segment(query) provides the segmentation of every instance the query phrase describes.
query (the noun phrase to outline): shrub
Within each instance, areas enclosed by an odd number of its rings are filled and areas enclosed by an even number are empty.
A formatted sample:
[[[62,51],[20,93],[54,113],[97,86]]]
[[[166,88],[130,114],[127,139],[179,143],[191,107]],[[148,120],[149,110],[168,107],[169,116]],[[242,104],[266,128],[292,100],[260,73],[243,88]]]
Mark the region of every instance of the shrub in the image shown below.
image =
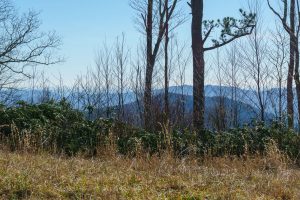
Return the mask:
[[[295,160],[299,160],[300,148],[300,138],[298,134],[281,123],[273,123],[267,126],[261,123],[254,124],[253,126],[246,126],[221,132],[203,131],[198,139],[197,134],[188,129],[182,130],[174,130],[167,134],[160,132],[150,133],[140,128],[111,119],[99,119],[92,121],[85,118],[83,113],[72,108],[68,102],[63,100],[59,102],[52,101],[36,105],[31,105],[24,102],[19,102],[16,106],[10,107],[0,106],[0,142],[2,146],[8,146],[12,151],[17,150],[48,151],[54,153],[63,153],[71,156],[80,153],[84,153],[90,155],[100,154],[107,150],[106,146],[113,146],[118,153],[130,155],[136,155],[138,151],[145,151],[151,154],[158,153],[167,149],[172,150],[175,155],[182,156],[189,154],[192,150],[201,156],[208,154],[214,156],[234,155],[239,156],[246,154],[264,154],[266,150],[266,146],[270,141],[274,141],[278,146],[279,150],[284,152],[291,158]]]

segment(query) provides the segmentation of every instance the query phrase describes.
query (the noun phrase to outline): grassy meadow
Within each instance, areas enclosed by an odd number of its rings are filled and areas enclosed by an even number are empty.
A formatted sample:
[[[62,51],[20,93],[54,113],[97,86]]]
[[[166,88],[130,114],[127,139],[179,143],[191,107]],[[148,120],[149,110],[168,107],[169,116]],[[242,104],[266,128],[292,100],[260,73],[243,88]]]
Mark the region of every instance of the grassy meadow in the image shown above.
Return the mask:
[[[200,160],[192,157],[177,159],[168,153],[158,156],[149,156],[142,154],[134,158],[126,157],[111,153],[104,156],[94,158],[55,156],[47,154],[34,154],[21,152],[17,153],[10,153],[6,151],[0,151],[0,199],[7,199],[183,199],[190,200],[194,199],[205,200],[230,199],[234,200],[249,199],[300,199],[300,169],[294,166],[292,162],[273,145],[269,147],[266,156],[246,156],[241,158],[231,157],[223,157],[215,158],[207,156]]]

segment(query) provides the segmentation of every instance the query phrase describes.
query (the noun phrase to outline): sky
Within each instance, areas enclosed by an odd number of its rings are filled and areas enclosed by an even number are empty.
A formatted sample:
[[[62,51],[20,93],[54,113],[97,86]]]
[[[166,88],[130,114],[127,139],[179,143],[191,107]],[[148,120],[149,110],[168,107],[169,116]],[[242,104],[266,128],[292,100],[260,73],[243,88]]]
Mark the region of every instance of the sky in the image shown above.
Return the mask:
[[[65,58],[65,62],[52,66],[46,67],[45,70],[49,76],[58,77],[58,74],[61,74],[66,84],[72,84],[77,75],[85,72],[87,67],[91,67],[94,65],[95,57],[97,51],[105,41],[109,44],[113,43],[117,37],[124,33],[126,37],[126,42],[130,48],[136,47],[142,35],[137,30],[134,22],[135,12],[129,5],[129,0],[37,0],[12,0],[21,13],[31,10],[40,12],[40,19],[42,22],[41,31],[50,31],[55,30],[62,40],[62,45],[58,53]],[[206,0],[204,14],[206,19],[213,19],[222,18],[226,16],[237,16],[239,8],[247,9],[247,0]],[[190,42],[190,25],[191,17],[189,14],[187,22],[178,29],[177,28],[179,40]],[[183,0],[181,5],[187,14],[190,12],[189,8],[185,0]],[[263,17],[267,19],[271,17],[271,13],[267,11]]]

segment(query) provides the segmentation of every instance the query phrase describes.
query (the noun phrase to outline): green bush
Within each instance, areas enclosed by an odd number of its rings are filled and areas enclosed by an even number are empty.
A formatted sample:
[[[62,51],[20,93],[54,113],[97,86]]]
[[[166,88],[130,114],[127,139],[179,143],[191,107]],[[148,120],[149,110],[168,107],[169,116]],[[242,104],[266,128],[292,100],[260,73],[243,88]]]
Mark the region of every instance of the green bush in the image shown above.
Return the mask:
[[[235,155],[240,156],[246,153],[251,154],[263,154],[266,149],[266,145],[272,140],[276,142],[280,150],[287,153],[291,158],[298,159],[300,152],[300,138],[298,134],[293,130],[289,129],[282,124],[275,122],[268,126],[261,123],[256,124],[253,126],[246,126],[242,128],[237,128],[222,132],[213,132],[207,131],[203,133],[202,139],[198,141],[198,150],[200,154],[208,153],[214,156]]]
[[[76,110],[72,109],[70,105],[64,100],[57,103],[53,101],[37,105],[31,105],[24,102],[19,102],[17,106],[6,108],[3,106],[0,107],[0,131],[2,144],[5,140],[12,150],[19,150],[23,148],[25,139],[30,138],[31,145],[37,150],[45,150],[53,152],[62,153],[69,155],[74,155],[80,152],[91,154],[96,153],[98,148],[104,147],[113,141],[110,140],[115,140],[119,152],[125,154],[134,153],[138,144],[141,143],[142,147],[148,151],[153,153],[158,151],[158,144],[159,138],[153,134],[148,133],[142,129],[136,128],[126,124],[109,119],[100,119],[93,121],[87,120],[82,113]]]
[[[49,101],[51,102],[35,105],[31,105],[24,102],[19,102],[16,106],[10,107],[0,106],[0,142],[2,146],[7,146],[12,150],[22,150],[28,148],[37,151],[41,150],[56,153],[63,153],[71,156],[79,153],[83,153],[91,155],[103,153],[108,145],[114,145],[117,151],[122,154],[134,155],[140,150],[148,152],[152,154],[171,149],[176,155],[183,156],[191,152],[192,147],[200,156],[206,154],[214,156],[235,155],[240,156],[246,153],[253,154],[263,154],[268,143],[272,140],[278,144],[279,149],[285,152],[294,160],[298,160],[300,152],[300,138],[298,134],[279,123],[273,123],[267,126],[261,123],[253,125],[221,132],[204,131],[198,135],[202,136],[197,138],[197,134],[188,129],[182,130],[175,130],[167,134],[162,132],[150,133],[142,129],[111,119],[100,119],[92,121],[85,118],[83,113],[72,108],[68,102],[64,100],[59,102]]]
[[[60,103],[50,102],[37,105],[30,105],[20,101],[17,106],[6,108],[2,107],[0,110],[0,119],[2,140],[8,141],[9,145],[12,150],[16,150],[23,147],[25,137],[30,139],[31,145],[37,149],[41,149],[62,152],[70,155],[84,149],[91,149],[95,144],[96,136],[93,124],[85,119],[82,113],[72,109],[70,105],[66,101],[62,100]]]

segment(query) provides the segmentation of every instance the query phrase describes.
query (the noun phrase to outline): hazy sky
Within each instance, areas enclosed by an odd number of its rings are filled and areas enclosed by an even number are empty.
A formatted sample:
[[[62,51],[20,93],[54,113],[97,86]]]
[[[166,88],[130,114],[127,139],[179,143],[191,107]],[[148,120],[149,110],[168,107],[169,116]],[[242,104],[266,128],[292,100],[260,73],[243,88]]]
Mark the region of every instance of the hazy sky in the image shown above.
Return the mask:
[[[104,41],[106,40],[108,44],[112,43],[116,37],[120,35],[124,32],[126,36],[127,44],[131,47],[135,47],[141,37],[140,33],[135,29],[134,20],[135,13],[129,5],[129,0],[38,0],[14,0],[15,5],[21,11],[25,11],[30,9],[41,12],[40,18],[43,23],[42,30],[55,30],[61,36],[63,44],[60,51],[61,55],[65,57],[66,61],[55,66],[47,67],[46,71],[50,74],[57,76],[58,73],[61,73],[66,83],[70,84],[78,74],[85,71],[87,66],[93,66],[96,52]],[[247,9],[247,0],[205,0],[205,18],[221,18],[225,16],[233,16],[237,14],[239,8]],[[188,21],[178,30],[180,39],[189,42],[190,34],[190,15]],[[186,12],[189,13],[189,9],[186,0],[183,0],[183,3],[179,6],[183,6]],[[266,17],[272,16],[266,8]]]

